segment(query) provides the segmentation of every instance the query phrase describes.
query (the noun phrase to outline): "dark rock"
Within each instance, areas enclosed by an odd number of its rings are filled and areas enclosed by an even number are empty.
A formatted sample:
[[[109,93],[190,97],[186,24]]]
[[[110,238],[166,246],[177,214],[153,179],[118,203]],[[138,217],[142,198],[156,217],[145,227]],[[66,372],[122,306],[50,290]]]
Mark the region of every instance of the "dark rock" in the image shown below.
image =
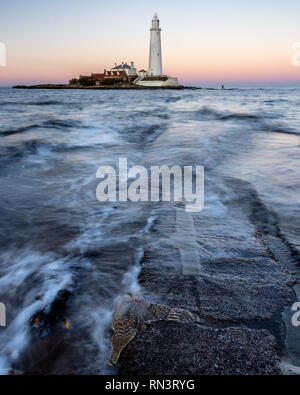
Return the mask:
[[[147,293],[175,307],[185,308],[209,319],[225,321],[238,321],[258,319],[270,319],[278,310],[282,310],[287,302],[291,292],[289,285],[289,278],[278,264],[269,258],[242,258],[238,259],[223,259],[202,263],[203,273],[199,276],[183,276],[177,269],[173,270],[167,265],[144,264],[139,279],[141,284]]]
[[[185,324],[166,322],[151,323],[145,328],[139,328],[137,336],[123,352],[120,359],[119,374],[126,375],[275,375],[280,374],[279,359],[276,353],[275,340],[267,331],[250,329],[245,327],[236,328],[216,329],[203,327],[193,324]]]
[[[40,336],[47,335],[54,331],[56,327],[59,322],[63,322],[67,329],[68,325],[67,321],[64,315],[65,313],[66,307],[68,300],[72,294],[70,290],[65,289],[59,291],[58,295],[48,308],[44,309],[33,315],[29,321],[29,325],[34,328],[38,329]]]

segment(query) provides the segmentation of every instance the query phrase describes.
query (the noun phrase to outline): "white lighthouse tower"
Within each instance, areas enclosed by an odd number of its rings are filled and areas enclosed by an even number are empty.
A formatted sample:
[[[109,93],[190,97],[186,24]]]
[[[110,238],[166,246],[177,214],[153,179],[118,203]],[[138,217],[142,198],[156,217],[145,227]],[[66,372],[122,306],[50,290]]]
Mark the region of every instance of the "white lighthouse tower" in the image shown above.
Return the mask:
[[[149,70],[149,76],[161,76],[162,74],[162,60],[161,37],[161,33],[160,22],[157,14],[155,14],[152,20],[152,25],[150,30],[151,34],[150,45]]]
[[[167,75],[163,75],[162,68],[162,55],[161,34],[160,21],[156,13],[152,19],[151,34],[150,49],[149,68],[148,73],[144,70],[140,70],[138,73],[138,78],[134,82],[134,84],[146,87],[153,88],[172,88],[176,87],[183,88],[178,84],[178,78]]]

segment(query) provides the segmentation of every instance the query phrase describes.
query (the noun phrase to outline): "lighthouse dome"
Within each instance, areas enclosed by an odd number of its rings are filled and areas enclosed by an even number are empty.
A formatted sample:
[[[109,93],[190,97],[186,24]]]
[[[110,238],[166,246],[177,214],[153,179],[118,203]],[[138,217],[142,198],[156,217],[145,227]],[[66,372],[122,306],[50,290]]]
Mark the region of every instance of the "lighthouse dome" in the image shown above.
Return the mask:
[[[160,21],[156,12],[152,20],[152,28],[155,29],[159,29],[160,27]]]

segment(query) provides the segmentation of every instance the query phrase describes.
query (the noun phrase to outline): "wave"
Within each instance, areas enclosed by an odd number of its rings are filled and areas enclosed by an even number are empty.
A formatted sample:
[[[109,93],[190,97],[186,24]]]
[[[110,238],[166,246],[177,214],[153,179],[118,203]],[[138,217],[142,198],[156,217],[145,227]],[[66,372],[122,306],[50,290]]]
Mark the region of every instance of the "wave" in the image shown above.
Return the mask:
[[[217,119],[221,117],[222,115],[220,112],[211,108],[203,106],[202,108],[190,113],[192,116],[192,118],[194,118],[197,120],[203,121]]]
[[[262,126],[264,130],[275,133],[279,133],[291,135],[300,136],[300,132],[299,132],[292,128],[286,127],[282,125],[272,125],[264,123]]]
[[[51,155],[59,154],[69,152],[81,152],[86,151],[93,150],[97,149],[97,146],[89,146],[85,145],[81,146],[73,146],[65,144],[58,144],[48,143],[37,139],[32,140],[20,143],[14,146],[0,147],[0,163],[1,169],[12,164],[16,164],[20,160],[32,157],[38,155],[46,158]]]
[[[46,127],[63,128],[70,128],[75,127],[79,125],[78,121],[69,120],[65,120],[53,119],[55,120],[51,120],[45,121],[42,125],[42,127]]]
[[[4,333],[0,337],[1,352],[0,355],[0,374],[7,374],[10,370],[19,360],[28,346],[33,340],[37,341],[29,324],[31,318],[40,311],[47,312],[48,306],[51,306],[64,291],[72,292],[74,282],[71,265],[66,258],[59,258],[52,254],[44,254],[27,249],[23,250],[10,251],[1,254],[1,260],[10,262],[9,268],[2,267],[1,272],[0,285],[1,293],[8,296],[13,307],[14,315]],[[35,276],[35,281],[28,286],[30,279],[32,280],[34,273],[40,273],[40,277]],[[11,293],[10,289],[13,283],[17,292]],[[23,295],[18,299],[15,295]]]
[[[32,105],[39,106],[56,105],[64,105],[65,103],[63,102],[51,100],[47,101],[35,102],[25,103],[25,105]]]
[[[13,129],[9,129],[1,132],[1,135],[4,136],[9,136],[11,135],[23,133],[28,131],[39,127],[39,125],[35,124],[32,125],[24,127],[21,127]]]
[[[204,106],[200,109],[197,110],[192,113],[194,117],[198,120],[218,120],[222,121],[233,120],[258,120],[266,117],[270,117],[270,115],[265,115],[267,114],[262,115],[246,113],[232,113],[224,112]]]
[[[218,118],[220,120],[225,120],[223,121],[230,120],[259,120],[263,118],[262,116],[252,114],[244,113],[234,113],[230,114],[224,115]]]
[[[289,100],[281,98],[281,99],[276,98],[278,99],[274,99],[270,100],[272,99],[268,100],[265,100],[264,103],[277,103],[288,102]]]
[[[50,100],[49,101],[45,101],[27,102],[14,102],[12,101],[0,102],[1,107],[2,106],[7,106],[11,105],[18,106],[40,106],[57,105],[61,105],[68,104],[60,101]],[[74,104],[73,102],[72,104]]]
[[[129,115],[130,118],[135,120],[136,118],[140,118],[142,119],[150,117],[151,118],[158,118],[164,120],[168,120],[169,118],[169,114],[166,112],[160,112],[162,111],[161,109],[159,110],[155,108],[156,109],[146,110],[136,111],[132,111]],[[123,114],[120,115],[123,117]]]
[[[234,114],[227,115],[220,118],[220,120],[238,120],[253,121],[257,122],[257,127],[262,130],[276,133],[280,133],[294,135],[299,136],[300,134],[294,129],[290,127],[287,127],[283,125],[268,123],[264,120],[267,118],[274,118],[273,116],[267,115],[265,114],[261,116],[259,115],[238,113],[234,113]]]
[[[165,102],[168,103],[173,103],[181,100],[182,98],[178,96],[174,97],[171,97],[166,99]]]
[[[245,113],[229,112],[217,110],[209,107],[204,106],[204,107],[190,113],[194,119],[195,118],[200,121],[215,120],[223,121],[232,120],[252,120],[256,121],[268,118],[269,119],[275,118],[275,116],[269,113],[254,114],[250,113]]]
[[[164,130],[164,126],[160,124],[153,124],[155,125],[144,126],[146,127],[134,128],[129,128],[125,130],[123,136],[126,141],[130,143],[134,143],[143,146],[145,146],[149,144],[152,144],[156,139]]]
[[[5,147],[0,149],[0,159],[1,167],[2,165],[11,163],[18,159],[21,159],[33,154],[36,154],[41,147],[43,146],[47,146],[48,145],[39,140],[32,140],[16,145],[18,146],[13,146]]]
[[[256,130],[275,133],[279,133],[291,135],[300,136],[300,132],[294,128],[281,124],[276,123],[276,116],[269,113],[263,113],[259,114],[255,113],[226,113],[207,107],[203,107],[193,112],[188,112],[184,114],[191,115],[191,119],[195,119],[198,121],[242,121],[247,122]]]
[[[54,128],[61,129],[70,128],[78,126],[78,122],[77,122],[70,120],[49,120],[39,124],[34,124],[17,128],[10,129],[2,131],[0,131],[0,135],[3,136],[7,136],[24,133],[31,130],[38,128]]]
[[[79,145],[59,144],[49,143],[38,139],[34,139],[29,141],[23,142],[16,145],[12,145],[4,147],[0,147],[0,166],[3,168],[8,165],[15,163],[19,160],[31,157],[36,155],[45,156],[67,153],[74,153],[78,152],[81,153],[90,151],[92,152],[103,148],[103,145],[109,146],[111,143],[106,143],[87,145]]]

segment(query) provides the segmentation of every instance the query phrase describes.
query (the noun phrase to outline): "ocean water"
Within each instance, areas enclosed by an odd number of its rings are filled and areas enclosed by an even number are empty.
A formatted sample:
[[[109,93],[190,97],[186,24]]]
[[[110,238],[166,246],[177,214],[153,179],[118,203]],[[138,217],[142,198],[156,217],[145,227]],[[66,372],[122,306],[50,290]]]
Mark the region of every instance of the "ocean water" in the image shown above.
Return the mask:
[[[85,91],[15,90],[2,88],[0,92],[0,301],[7,305],[7,328],[0,328],[0,374],[12,369],[27,373],[115,373],[107,366],[110,350],[109,334],[113,312],[118,297],[128,290],[144,294],[137,280],[141,261],[149,245],[160,247],[161,240],[153,229],[157,221],[165,221],[165,256],[177,246],[168,224],[172,222],[176,203],[99,203],[96,198],[96,172],[100,165],[116,165],[119,157],[127,157],[129,166],[142,165],[148,168],[156,165],[205,166],[205,209],[194,215],[197,249],[201,259],[211,260],[224,258],[256,256],[260,254],[255,238],[255,231],[262,235],[266,244],[296,278],[300,279],[300,89],[257,89],[154,91]],[[67,290],[69,296],[58,305],[61,313],[40,331],[29,325],[30,318],[40,311],[49,312],[50,306]],[[245,210],[245,200],[250,207],[251,216]],[[182,238],[189,237],[191,232],[182,232]],[[66,321],[71,325],[70,329],[65,329]]]

